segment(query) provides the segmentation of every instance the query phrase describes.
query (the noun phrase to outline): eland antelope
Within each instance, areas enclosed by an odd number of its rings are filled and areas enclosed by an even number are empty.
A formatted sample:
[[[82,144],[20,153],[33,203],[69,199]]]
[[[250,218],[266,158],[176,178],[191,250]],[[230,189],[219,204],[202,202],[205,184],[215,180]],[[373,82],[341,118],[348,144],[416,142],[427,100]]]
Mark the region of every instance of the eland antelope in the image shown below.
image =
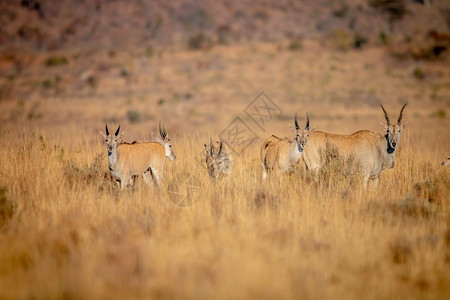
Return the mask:
[[[108,155],[108,165],[110,173],[113,171],[113,166],[115,166],[116,162],[116,155],[113,155],[117,146],[123,143],[122,136],[124,135],[125,131],[119,134],[120,130],[120,124],[118,127],[115,133],[114,134],[110,134],[107,124],[105,124],[105,128],[106,136],[103,132],[99,132],[104,138],[106,143]],[[133,176],[134,177],[130,178],[129,184],[133,185],[135,177]],[[111,175],[117,183],[120,188],[120,184],[112,174]]]
[[[213,181],[223,176],[227,176],[231,174],[233,169],[234,161],[232,155],[226,150],[222,139],[213,143],[210,138],[209,150],[207,144],[204,144],[206,155],[206,164],[209,176]]]
[[[265,179],[268,173],[275,170],[280,172],[284,172],[292,169],[292,166],[297,163],[308,141],[308,137],[315,131],[315,128],[310,129],[309,124],[309,118],[308,113],[305,129],[301,130],[297,120],[297,115],[296,113],[294,122],[295,130],[290,124],[289,126],[294,134],[294,139],[290,140],[286,137],[282,139],[274,135],[265,140],[261,148],[260,155],[262,162],[263,171],[262,174],[262,178]]]
[[[399,144],[401,132],[405,127],[407,123],[401,124],[403,110],[406,104],[401,109],[398,119],[396,124],[391,124],[388,114],[381,104],[387,124],[380,122],[386,133],[382,135],[378,133],[366,130],[362,130],[349,135],[343,135],[328,133],[317,131],[311,135],[302,157],[308,170],[312,171],[317,182],[318,178],[318,173],[323,166],[325,161],[324,154],[329,146],[336,150],[339,157],[346,158],[352,158],[351,162],[355,163],[355,171],[358,171],[363,180],[364,188],[366,188],[370,179],[373,180],[373,184],[377,186],[379,177],[384,169],[394,167],[395,151]]]
[[[120,188],[122,191],[130,181],[136,176],[141,175],[147,184],[152,185],[160,186],[163,175],[165,161],[164,156],[173,161],[177,158],[173,152],[171,143],[166,130],[160,121],[159,126],[160,138],[155,142],[131,143],[133,144],[123,143],[118,144],[123,133],[119,135],[120,125],[113,137],[110,134],[106,125],[106,136],[101,132],[104,137],[107,144],[108,154],[109,168],[113,177],[119,182]]]

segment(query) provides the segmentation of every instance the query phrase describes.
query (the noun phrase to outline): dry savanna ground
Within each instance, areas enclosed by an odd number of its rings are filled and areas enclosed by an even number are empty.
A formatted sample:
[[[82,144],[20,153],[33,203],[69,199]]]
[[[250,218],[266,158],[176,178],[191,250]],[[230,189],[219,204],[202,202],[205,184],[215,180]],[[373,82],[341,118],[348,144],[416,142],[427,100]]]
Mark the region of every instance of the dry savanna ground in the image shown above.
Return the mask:
[[[206,51],[162,51],[150,57],[138,50],[111,55],[99,52],[93,55],[70,53],[70,63],[50,68],[43,66],[44,55],[32,58],[29,67],[20,77],[3,81],[8,99],[0,104],[0,299],[254,298],[359,299],[445,299],[450,297],[450,237],[449,170],[438,165],[450,149],[448,109],[450,102],[450,71],[446,62],[399,60],[376,48],[344,52],[327,49],[318,43],[305,41],[301,48],[291,51],[282,43],[216,47]],[[300,163],[294,172],[262,182],[259,147],[263,139],[274,133],[280,136],[291,136],[288,126],[297,110],[303,128],[306,110],[310,113],[312,126],[325,131],[347,134],[363,128],[382,132],[379,123],[383,118],[380,101],[395,120],[402,103],[409,102],[402,121],[410,123],[402,136],[394,168],[383,172],[378,189],[364,192],[358,179],[345,173],[339,164],[323,172],[319,184],[312,181]],[[112,132],[120,122],[127,142],[150,139],[160,119],[165,122],[178,160],[167,162],[163,188],[156,192],[139,180],[134,191],[119,192],[108,177],[106,149],[99,132],[107,121]],[[235,170],[231,177],[212,183],[202,163],[203,143],[218,136],[235,117],[240,117],[258,137],[257,141],[235,156]],[[284,113],[259,128],[243,111],[260,90],[264,90]],[[191,192],[196,204],[186,207],[175,205],[168,192],[181,173],[189,173],[201,190]]]

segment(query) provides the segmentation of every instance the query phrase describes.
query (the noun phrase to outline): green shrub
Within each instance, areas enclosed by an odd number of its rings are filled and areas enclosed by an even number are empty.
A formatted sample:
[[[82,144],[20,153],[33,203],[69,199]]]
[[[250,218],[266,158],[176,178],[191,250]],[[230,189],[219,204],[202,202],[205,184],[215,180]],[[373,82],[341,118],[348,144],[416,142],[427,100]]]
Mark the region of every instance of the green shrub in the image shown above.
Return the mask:
[[[142,119],[141,113],[139,111],[133,110],[128,110],[127,113],[127,117],[131,124],[132,123],[137,123],[141,121]]]
[[[354,37],[353,47],[356,48],[360,48],[369,41],[364,37],[358,34],[355,34]]]
[[[423,79],[425,78],[425,74],[422,70],[421,68],[415,68],[413,72],[413,76],[418,79]]]
[[[92,75],[87,78],[87,83],[90,88],[95,89],[98,87],[98,78]]]
[[[379,34],[379,38],[382,43],[386,45],[387,43],[388,45],[389,40],[387,34],[384,32],[382,30]]]
[[[198,34],[192,36],[188,41],[188,48],[191,50],[195,50],[204,49],[208,48],[212,46],[212,40],[202,33],[198,33]]]
[[[348,6],[345,2],[342,6],[334,11],[333,10],[333,15],[338,18],[343,18],[347,15],[348,11]]]
[[[52,56],[46,60],[45,65],[51,67],[57,66],[64,65],[68,64],[68,61],[66,57],[62,56]]]
[[[269,14],[265,11],[260,9],[256,11],[255,11],[253,15],[254,18],[264,20],[262,21],[267,21],[269,18]]]
[[[219,45],[220,44],[225,45],[229,43],[231,39],[231,34],[232,30],[231,30],[230,26],[226,25],[222,25],[218,27],[216,31],[217,33],[217,37]]]
[[[303,46],[301,42],[302,41],[296,40],[290,42],[287,48],[288,48],[288,50],[294,51],[301,50]]]
[[[369,4],[373,7],[388,15],[391,22],[395,20],[399,20],[401,19],[406,15],[407,11],[406,5],[404,0],[369,0]]]
[[[146,56],[150,58],[154,56],[154,48],[152,46],[148,46],[146,49],[146,53],[145,51]]]
[[[344,50],[345,51],[350,49],[354,43],[354,42],[349,34],[346,30],[342,29],[339,29],[334,32],[333,40],[334,44],[335,47],[340,50]]]
[[[438,110],[432,114],[433,117],[442,118],[442,119],[446,118],[446,113],[444,109],[440,109]]]
[[[116,56],[117,54],[115,50],[114,49],[110,49],[108,52],[108,56],[111,58],[117,57]]]
[[[56,88],[61,81],[61,77],[58,75],[57,75],[53,78],[49,78],[45,79],[42,83],[42,86],[46,89],[52,88]]]

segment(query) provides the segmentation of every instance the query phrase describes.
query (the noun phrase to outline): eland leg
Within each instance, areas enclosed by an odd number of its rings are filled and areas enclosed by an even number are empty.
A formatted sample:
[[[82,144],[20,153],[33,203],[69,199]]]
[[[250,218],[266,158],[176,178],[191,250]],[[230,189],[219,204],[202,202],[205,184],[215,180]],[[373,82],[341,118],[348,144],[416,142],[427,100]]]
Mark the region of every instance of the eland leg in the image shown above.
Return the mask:
[[[125,189],[128,184],[130,180],[130,177],[123,177],[125,178],[121,178],[120,181],[120,189],[123,190]]]
[[[267,172],[265,163],[263,163],[262,166],[263,169],[262,174],[262,179],[266,179],[267,177]]]
[[[144,180],[150,187],[154,189],[155,188],[155,184],[153,178],[153,173],[150,167],[149,169],[142,174],[142,176]]]
[[[161,173],[152,168],[151,170],[152,172],[154,181],[157,188],[160,188],[161,184],[161,177],[162,179]]]
[[[369,179],[371,179],[370,183],[371,183],[370,185],[372,190],[373,190],[377,189],[379,182],[379,178],[377,175],[376,177],[372,177]]]

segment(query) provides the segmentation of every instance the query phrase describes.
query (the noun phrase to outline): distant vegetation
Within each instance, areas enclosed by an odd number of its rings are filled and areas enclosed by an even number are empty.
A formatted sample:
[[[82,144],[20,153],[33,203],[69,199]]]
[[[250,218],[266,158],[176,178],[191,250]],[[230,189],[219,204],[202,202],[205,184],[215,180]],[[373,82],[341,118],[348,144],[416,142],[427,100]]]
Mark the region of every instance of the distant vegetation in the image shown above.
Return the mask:
[[[62,56],[54,56],[49,58],[45,61],[46,66],[52,67],[55,66],[64,65],[68,63],[66,57]]]
[[[450,3],[446,1],[378,0],[361,1],[351,0],[334,1],[334,4],[325,6],[314,0],[303,1],[296,3],[254,1],[250,7],[240,1],[197,1],[191,0],[166,2],[162,0],[150,1],[128,1],[124,2],[101,0],[93,2],[87,1],[75,4],[71,0],[50,1],[22,0],[24,1],[2,1],[0,8],[3,16],[0,20],[0,38],[2,42],[0,49],[7,49],[11,46],[22,45],[34,50],[51,49],[72,49],[76,47],[110,47],[112,43],[118,49],[151,43],[160,46],[183,46],[189,49],[203,49],[218,44],[228,44],[255,41],[273,41],[287,39],[294,37],[311,38],[325,38],[337,31],[347,33],[351,47],[359,48],[367,43],[386,42],[388,36],[404,37],[411,36],[415,42],[420,40],[431,30],[448,35],[450,20]],[[154,51],[150,50],[147,54],[152,55]]]

